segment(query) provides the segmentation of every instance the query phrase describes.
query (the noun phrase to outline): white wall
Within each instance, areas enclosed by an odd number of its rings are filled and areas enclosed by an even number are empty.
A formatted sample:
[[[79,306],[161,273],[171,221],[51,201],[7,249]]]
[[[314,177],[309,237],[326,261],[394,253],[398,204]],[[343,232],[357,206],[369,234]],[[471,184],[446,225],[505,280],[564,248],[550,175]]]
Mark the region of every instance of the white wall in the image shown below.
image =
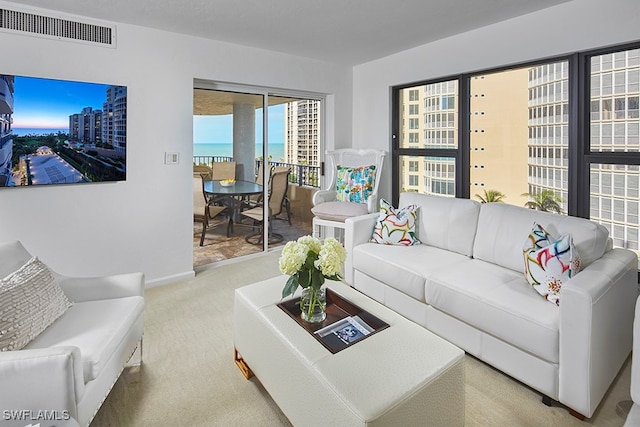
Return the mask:
[[[124,85],[128,87],[128,174],[126,182],[79,185],[0,189],[0,241],[20,239],[27,249],[59,272],[72,275],[96,275],[143,270],[149,286],[192,276],[192,186],[191,182],[192,132],[192,94],[194,78],[330,94],[328,105],[327,147],[340,146],[351,137],[352,69],[308,59],[123,24],[117,24],[117,49],[89,46],[77,43],[1,33],[2,57],[0,73]],[[180,152],[181,163],[176,166],[163,165],[165,151]]]
[[[405,51],[374,61],[354,67],[353,144],[356,148],[370,147],[390,150],[390,130],[391,118],[390,103],[392,86],[452,75],[459,73],[480,70],[622,43],[640,40],[640,0],[574,0],[560,5]],[[386,161],[381,192],[382,197],[391,198],[391,163]]]

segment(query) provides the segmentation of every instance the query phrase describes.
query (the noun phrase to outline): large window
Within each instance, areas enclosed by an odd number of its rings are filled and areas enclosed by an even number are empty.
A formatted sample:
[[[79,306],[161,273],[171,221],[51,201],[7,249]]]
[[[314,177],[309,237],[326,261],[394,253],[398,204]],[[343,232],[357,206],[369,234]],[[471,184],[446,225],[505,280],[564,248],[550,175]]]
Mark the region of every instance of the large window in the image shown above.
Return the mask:
[[[638,111],[638,101],[640,93],[640,49],[636,48],[588,56],[588,62],[590,79],[589,102],[589,122],[588,127],[590,149],[586,157],[589,168],[589,217],[607,227],[613,240],[614,246],[624,247],[636,251],[640,250],[638,241],[639,179],[640,173],[638,163],[640,148],[640,121]]]
[[[638,235],[640,200],[640,44],[575,54],[562,58],[424,82],[394,88],[392,154],[394,202],[403,190],[476,199],[485,202],[499,201],[516,205],[546,205],[558,213],[590,218],[608,227],[615,245],[639,251]],[[411,121],[416,113],[416,103],[422,111],[418,129]]]

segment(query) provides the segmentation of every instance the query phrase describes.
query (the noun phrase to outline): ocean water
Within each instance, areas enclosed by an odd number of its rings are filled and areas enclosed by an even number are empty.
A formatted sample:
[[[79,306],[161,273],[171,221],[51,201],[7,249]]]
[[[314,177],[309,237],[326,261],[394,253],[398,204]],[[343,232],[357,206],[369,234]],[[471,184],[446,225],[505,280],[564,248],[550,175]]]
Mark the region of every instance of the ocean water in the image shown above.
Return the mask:
[[[59,132],[68,133],[70,129],[66,128],[12,128],[12,133],[17,136],[25,136],[30,134],[33,135],[47,135],[51,133],[56,134]]]
[[[194,156],[220,156],[233,157],[233,143],[193,143],[194,151]],[[269,146],[269,154],[274,161],[280,161],[284,160],[284,144],[277,144],[271,143]],[[263,146],[262,144],[256,144],[256,158],[261,157]]]

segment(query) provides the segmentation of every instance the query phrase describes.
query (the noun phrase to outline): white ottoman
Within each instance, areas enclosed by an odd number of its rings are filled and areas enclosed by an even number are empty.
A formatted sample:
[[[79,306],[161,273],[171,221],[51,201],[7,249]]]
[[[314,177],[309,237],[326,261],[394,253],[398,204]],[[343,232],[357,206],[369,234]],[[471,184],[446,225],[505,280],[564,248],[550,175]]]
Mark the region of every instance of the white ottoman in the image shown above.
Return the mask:
[[[357,306],[373,314],[391,326],[335,354],[329,351],[277,305],[287,277],[282,276],[237,289],[235,293],[234,312],[234,340],[237,362],[248,376],[252,371],[291,422],[297,426],[460,426],[464,425],[464,351],[355,290],[339,282],[328,282],[328,287]]]

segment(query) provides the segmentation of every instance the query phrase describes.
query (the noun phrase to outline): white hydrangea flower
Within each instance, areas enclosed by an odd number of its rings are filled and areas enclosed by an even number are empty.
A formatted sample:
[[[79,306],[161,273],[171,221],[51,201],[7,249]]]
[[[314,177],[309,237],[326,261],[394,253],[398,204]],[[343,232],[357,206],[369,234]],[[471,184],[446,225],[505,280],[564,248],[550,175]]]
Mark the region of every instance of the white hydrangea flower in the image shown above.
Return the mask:
[[[320,252],[322,246],[322,242],[318,239],[312,236],[306,235],[308,236],[303,236],[298,239],[297,242],[301,244],[306,246],[308,249],[317,254]]]
[[[314,263],[315,267],[319,269],[323,275],[329,277],[340,274],[346,257],[346,251],[340,242],[333,238],[327,238],[320,248],[318,260]]]
[[[289,275],[295,274],[303,266],[307,256],[308,247],[295,241],[290,241],[284,246],[279,262],[280,271],[284,274]]]

